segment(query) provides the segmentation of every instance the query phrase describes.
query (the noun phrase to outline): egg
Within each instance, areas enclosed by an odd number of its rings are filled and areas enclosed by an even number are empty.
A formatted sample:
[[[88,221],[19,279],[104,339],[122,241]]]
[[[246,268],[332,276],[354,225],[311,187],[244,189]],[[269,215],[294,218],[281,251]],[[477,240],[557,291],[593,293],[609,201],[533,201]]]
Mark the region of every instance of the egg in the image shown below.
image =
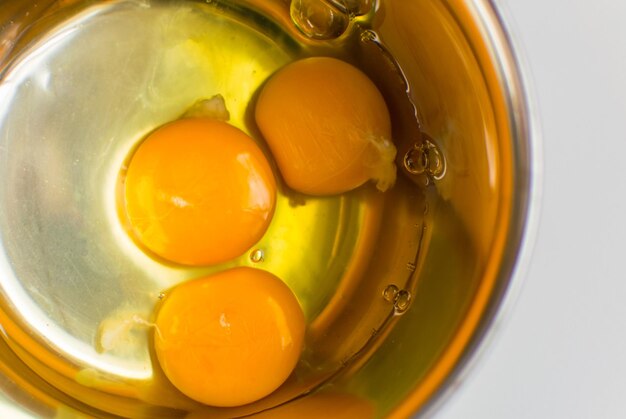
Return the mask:
[[[244,253],[261,238],[271,221],[276,200],[276,183],[271,167],[261,150],[247,134],[226,122],[207,118],[184,118],[164,125],[152,132],[138,147],[129,162],[124,184],[124,206],[134,236],[148,249],[166,260],[184,265],[210,265],[230,260]]]
[[[372,179],[376,181],[377,188],[384,191],[393,185],[396,177],[396,168],[394,162],[396,150],[391,139],[391,127],[390,116],[383,96],[371,80],[359,69],[338,59],[327,57],[312,57],[293,62],[282,68],[270,78],[260,92],[255,110],[256,123],[270,147],[279,169],[287,185],[300,192],[312,195],[326,195],[339,194],[353,189]]]
[[[214,406],[237,406],[255,401],[271,393],[285,381],[295,367],[301,353],[305,330],[305,319],[298,301],[287,285],[271,273],[258,269],[239,267],[206,277],[185,282],[169,290],[156,312],[154,341],[157,358],[166,376],[182,393],[199,402]]]

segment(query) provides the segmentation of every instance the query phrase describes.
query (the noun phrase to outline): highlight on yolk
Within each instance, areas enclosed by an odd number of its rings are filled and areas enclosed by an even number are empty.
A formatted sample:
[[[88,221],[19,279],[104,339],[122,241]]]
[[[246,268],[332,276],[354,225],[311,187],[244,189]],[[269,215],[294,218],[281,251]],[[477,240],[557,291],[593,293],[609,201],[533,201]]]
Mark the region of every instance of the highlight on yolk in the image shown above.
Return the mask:
[[[168,293],[158,309],[156,317],[155,350],[162,369],[171,382],[182,392],[194,400],[213,406],[234,406],[246,404],[262,398],[275,390],[287,379],[298,361],[302,349],[305,327],[305,319],[300,306],[291,290],[279,279],[272,274],[258,269],[238,267],[207,277],[189,281],[175,287]]]
[[[260,239],[270,223],[276,199],[276,183],[270,166],[263,153],[251,138],[240,130],[224,122],[206,118],[186,118],[161,126],[144,140],[131,158],[125,180],[124,193],[126,212],[134,233],[142,244],[161,257],[180,264],[199,265],[220,263],[241,255]]]
[[[397,175],[394,161],[396,150],[391,140],[391,125],[389,113],[382,94],[368,77],[358,69],[340,60],[327,57],[313,57],[288,64],[270,78],[260,93],[255,112],[256,121],[276,160],[279,169],[288,186],[300,192],[315,195],[337,194],[351,190],[373,178],[377,183],[377,188],[383,191],[392,186]]]

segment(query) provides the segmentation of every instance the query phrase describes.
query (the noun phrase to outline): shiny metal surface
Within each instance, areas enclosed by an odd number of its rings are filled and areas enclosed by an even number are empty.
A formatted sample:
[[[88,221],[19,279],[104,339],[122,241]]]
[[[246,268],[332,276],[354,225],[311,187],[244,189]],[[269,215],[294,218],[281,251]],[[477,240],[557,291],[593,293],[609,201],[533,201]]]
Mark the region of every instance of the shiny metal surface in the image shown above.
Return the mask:
[[[518,282],[524,271],[537,219],[539,162],[535,131],[520,69],[505,30],[492,3],[487,1],[454,1],[436,2],[416,1],[411,3],[388,2],[398,15],[384,17],[389,24],[389,32],[379,30],[410,81],[426,132],[437,138],[451,167],[459,176],[447,177],[450,189],[438,183],[438,188],[453,206],[464,209],[459,216],[467,221],[472,239],[477,241],[479,254],[484,239],[490,240],[488,255],[476,272],[453,272],[438,257],[450,250],[432,243],[424,266],[431,267],[422,272],[413,310],[405,317],[380,349],[381,357],[375,356],[354,379],[362,380],[375,373],[382,381],[395,367],[392,359],[410,359],[387,393],[376,395],[395,407],[392,417],[404,417],[417,409],[424,415],[434,412],[439,403],[452,393],[458,382],[476,356],[499,311],[514,278]],[[467,196],[454,195],[455,187],[474,176],[492,179],[493,168],[500,177],[500,201],[489,215],[488,195],[482,193],[478,203],[466,200]],[[452,320],[453,310],[447,310],[464,298],[454,300],[453,294],[469,292],[471,279],[478,280],[461,317]],[[467,162],[500,157],[497,164],[480,164],[471,168],[475,173],[460,173]],[[445,347],[430,346],[433,338]],[[414,40],[410,47],[403,46],[402,41]],[[407,345],[401,348],[394,344],[400,341]],[[446,295],[446,300],[431,300]],[[472,154],[483,149],[483,155]],[[483,188],[490,182],[481,182]]]
[[[517,63],[493,6],[487,1],[382,0],[372,26],[405,73],[424,133],[433,138],[446,158],[446,175],[423,193],[408,182],[399,182],[383,211],[357,205],[364,196],[351,196],[340,202],[322,202],[307,215],[289,221],[301,224],[306,217],[321,231],[349,230],[344,252],[361,254],[357,243],[367,243],[377,262],[359,282],[342,281],[342,269],[305,308],[318,333],[318,355],[342,367],[332,386],[373,403],[377,416],[403,417],[418,410],[427,413],[450,388],[449,384],[473,355],[498,310],[514,274],[526,230],[534,173],[529,114]],[[116,113],[152,87],[124,77],[128,66],[141,66],[140,55],[128,54],[128,62],[110,67],[112,86],[120,82],[126,95],[115,97],[113,102],[82,103],[84,96],[77,95],[71,112],[60,112],[71,98],[39,108],[29,101],[29,82],[45,88],[51,83],[79,81],[84,68],[56,68],[56,72],[41,71],[37,60],[54,53],[49,44],[37,53],[21,57],[23,51],[38,51],[32,41],[83,10],[85,3],[68,1],[23,3],[15,1],[0,11],[0,105],[1,109],[0,138],[0,213],[3,256],[1,321],[6,342],[0,351],[7,394],[15,394],[4,401],[4,407],[31,411],[35,416],[52,417],[64,411],[80,411],[99,416],[113,413],[125,416],[182,416],[194,405],[165,401],[166,409],[150,404],[164,394],[141,394],[142,382],[153,378],[149,352],[143,350],[147,337],[142,333],[121,352],[98,354],[93,344],[103,320],[148,312],[163,287],[208,270],[191,272],[156,264],[137,253],[116,220],[116,208],[97,179],[106,179],[107,191],[115,190],[117,162],[122,162],[137,132],[145,132],[157,121],[166,121],[179,113],[197,89],[178,84],[166,86],[165,94],[179,93],[186,98],[146,113]],[[388,283],[417,283],[409,310],[400,316],[387,317],[389,306],[381,296]],[[285,24],[283,1],[269,2],[264,12],[279,24]],[[285,56],[259,67],[257,84],[289,58]],[[32,66],[31,77],[20,79],[6,77],[16,64]],[[106,67],[106,45],[99,45],[94,31],[94,60]],[[382,220],[381,230],[363,230],[367,216]],[[351,304],[333,302],[332,292],[349,292]],[[131,2],[145,8],[146,22],[158,1]],[[320,218],[335,220],[325,227],[312,222]],[[307,282],[289,284],[307,293]],[[63,45],[65,33],[59,32],[56,45]],[[125,142],[93,139],[126,138]],[[91,170],[76,173],[76,165]],[[122,32],[117,48],[124,48]],[[247,254],[239,263],[250,263]],[[120,32],[132,26],[120,24]],[[376,340],[369,339],[373,327]]]

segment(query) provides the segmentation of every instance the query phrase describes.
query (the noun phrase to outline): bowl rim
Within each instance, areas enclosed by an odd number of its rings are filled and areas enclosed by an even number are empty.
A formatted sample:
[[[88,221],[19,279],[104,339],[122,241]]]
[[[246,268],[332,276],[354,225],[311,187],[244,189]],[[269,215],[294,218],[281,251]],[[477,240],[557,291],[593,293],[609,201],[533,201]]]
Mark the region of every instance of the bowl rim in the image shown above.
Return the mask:
[[[391,418],[418,417],[430,417],[436,414],[457,391],[480,362],[486,362],[485,353],[494,343],[503,324],[507,321],[520,294],[528,270],[538,230],[541,203],[543,166],[540,117],[534,97],[534,92],[530,69],[525,59],[520,42],[511,31],[512,19],[505,15],[496,0],[472,0],[466,1],[442,0],[446,7],[454,15],[459,6],[454,6],[450,3],[460,4],[474,17],[472,24],[477,26],[487,47],[492,53],[490,57],[505,96],[507,119],[512,138],[513,192],[511,196],[510,223],[506,231],[506,241],[495,278],[495,285],[478,323],[450,372],[441,382],[437,389],[424,400],[423,396],[417,394],[418,384],[390,414]]]

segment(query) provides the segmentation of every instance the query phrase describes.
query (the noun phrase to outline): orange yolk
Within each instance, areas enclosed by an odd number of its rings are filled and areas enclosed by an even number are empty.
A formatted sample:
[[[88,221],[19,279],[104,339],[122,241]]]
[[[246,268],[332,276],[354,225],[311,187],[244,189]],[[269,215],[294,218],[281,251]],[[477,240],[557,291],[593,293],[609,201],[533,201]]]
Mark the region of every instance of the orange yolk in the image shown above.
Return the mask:
[[[249,136],[227,123],[206,118],[186,118],[164,125],[148,136],[138,148],[130,161],[125,181],[125,207],[132,229],[140,242],[153,252],[166,259],[180,264],[199,265],[220,263],[241,255],[262,237],[270,222],[276,199],[276,184],[271,168],[263,153]]]
[[[312,195],[338,194],[356,188],[372,178],[376,181],[378,189],[384,191],[393,185],[396,175],[394,161],[396,150],[391,140],[391,125],[389,113],[382,95],[372,81],[358,69],[340,60],[325,57],[303,59],[287,65],[270,78],[260,93],[255,112],[256,122],[269,145],[286,183],[295,190]]]
[[[304,315],[293,293],[281,280],[267,272],[251,268],[239,267],[207,277],[186,282],[173,288],[166,296],[157,312],[155,339],[155,350],[162,369],[173,384],[182,392],[194,400],[213,406],[237,406],[255,401],[269,394],[280,386],[291,373],[297,362],[301,353],[305,328]]]

